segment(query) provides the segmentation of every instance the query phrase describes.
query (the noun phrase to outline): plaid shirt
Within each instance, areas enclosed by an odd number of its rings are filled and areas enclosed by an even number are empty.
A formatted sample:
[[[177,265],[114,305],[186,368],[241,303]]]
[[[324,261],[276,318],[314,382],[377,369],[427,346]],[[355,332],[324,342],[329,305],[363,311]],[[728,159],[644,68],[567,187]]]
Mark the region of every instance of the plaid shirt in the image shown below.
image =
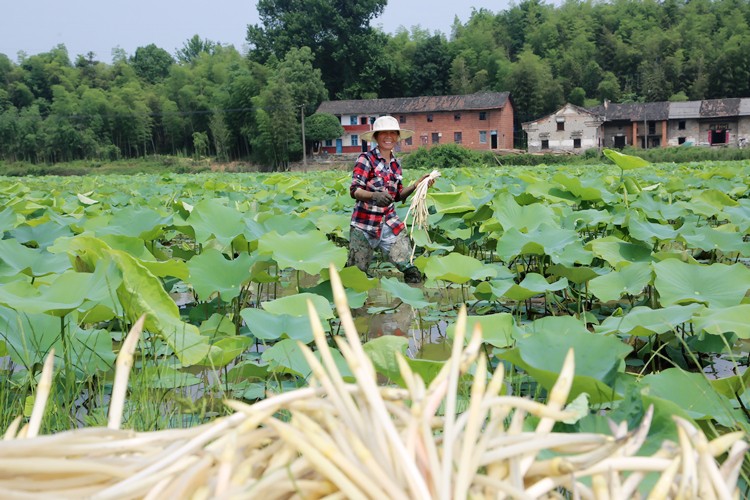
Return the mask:
[[[354,192],[359,188],[368,191],[386,191],[398,202],[403,188],[402,179],[402,170],[399,162],[393,155],[389,165],[377,147],[360,155],[354,167],[350,189],[350,194],[354,199]],[[405,224],[400,220],[392,203],[384,208],[374,204],[357,200],[355,205],[350,225],[376,238],[380,238],[383,223],[388,224],[396,235],[405,228]]]

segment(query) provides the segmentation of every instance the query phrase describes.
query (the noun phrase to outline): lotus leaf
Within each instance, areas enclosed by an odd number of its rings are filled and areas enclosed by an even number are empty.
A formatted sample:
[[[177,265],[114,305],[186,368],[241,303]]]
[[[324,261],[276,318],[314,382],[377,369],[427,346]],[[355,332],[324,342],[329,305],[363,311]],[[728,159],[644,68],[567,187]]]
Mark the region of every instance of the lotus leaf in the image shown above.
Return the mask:
[[[56,352],[60,353],[64,352],[62,346],[60,334],[60,319],[46,314],[32,314],[24,313],[0,306],[0,336],[5,342],[6,348],[13,362],[18,364],[29,370],[35,365],[43,363],[51,348],[55,348]]]
[[[273,231],[281,235],[293,232],[303,234],[311,232],[317,229],[311,221],[290,213],[278,214],[264,213],[258,215],[257,219],[262,225],[267,233]]]
[[[183,372],[170,366],[163,364],[141,366],[138,371],[139,375],[130,383],[153,389],[172,389],[197,385],[201,383],[201,379],[190,373]]]
[[[207,320],[201,322],[199,329],[201,335],[207,337],[212,341],[218,338],[227,337],[233,337],[235,334],[235,327],[232,321],[226,315],[218,313],[212,313]]]
[[[309,345],[313,340],[313,334],[310,319],[306,316],[297,316],[289,314],[275,313],[253,308],[246,308],[241,311],[240,314],[251,333],[255,338],[266,341],[274,341],[285,338],[296,340]],[[323,324],[325,331],[331,330],[326,321]]]
[[[213,237],[223,246],[227,246],[239,235],[243,234],[246,228],[242,214],[235,209],[227,206],[219,199],[203,199],[196,204],[187,219],[187,224],[194,229],[196,242],[203,244]]]
[[[385,335],[369,341],[363,345],[363,349],[373,364],[376,371],[398,385],[405,387],[405,384],[401,375],[397,359],[397,355],[406,356],[408,348],[408,339],[404,337],[391,335]]]
[[[321,320],[327,320],[334,317],[333,311],[329,302],[325,297],[319,295],[308,293],[299,293],[297,294],[261,303],[261,306],[268,312],[276,314],[288,314],[294,316],[299,316],[308,317],[308,313],[307,302],[310,301],[313,305],[318,315]]]
[[[661,304],[666,307],[675,304],[703,303],[713,308],[730,307],[740,303],[750,287],[750,271],[742,264],[727,265],[718,263],[710,265],[693,265],[674,259],[669,259],[653,264],[655,275],[654,285],[658,292]]]
[[[489,266],[474,258],[456,253],[451,253],[446,256],[431,256],[426,258],[424,265],[424,272],[431,280],[444,280],[459,284],[465,283],[472,279],[479,280],[495,277],[498,271],[492,266]]]
[[[618,333],[637,336],[648,336],[673,331],[679,326],[691,320],[697,312],[704,307],[699,304],[691,304],[686,306],[676,305],[655,309],[644,306],[636,306],[623,316],[611,316],[605,319],[596,329],[597,333],[606,334]]]
[[[224,254],[214,249],[207,249],[201,254],[196,256],[187,263],[189,274],[189,280],[200,300],[207,301],[217,292],[222,301],[229,302],[238,297],[242,290],[243,285],[250,281],[250,269],[256,260],[247,253],[241,253],[233,260],[228,259]]]
[[[243,360],[234,365],[228,372],[225,379],[231,384],[252,379],[258,379],[265,380],[268,373],[267,365],[258,360]]]
[[[477,325],[481,328],[483,342],[501,348],[514,345],[515,339],[513,328],[514,324],[513,316],[508,313],[497,313],[488,315],[467,317],[467,332],[472,332]],[[456,325],[454,323],[448,326],[446,333],[449,338],[454,338]],[[470,337],[470,333],[467,333],[467,337]]]
[[[72,267],[69,258],[65,255],[54,255],[45,250],[32,249],[22,245],[15,240],[10,239],[6,240],[0,240],[0,276],[14,276],[22,273],[34,277],[60,273]]]
[[[502,295],[511,300],[522,301],[537,295],[561,290],[567,288],[568,282],[566,278],[562,278],[550,284],[545,277],[537,273],[528,273],[518,285],[514,284]]]
[[[293,231],[282,235],[275,231],[263,235],[258,242],[258,251],[263,254],[271,255],[281,268],[291,268],[307,272],[312,275],[318,274],[323,269],[327,269],[332,262],[337,269],[344,266],[347,258],[347,250],[337,246],[319,231],[315,230],[301,234]]]
[[[584,185],[580,177],[570,177],[562,173],[559,173],[553,176],[552,180],[558,183],[566,190],[576,197],[576,199],[583,201],[602,201],[604,195],[610,195],[608,193],[595,184]]]
[[[269,371],[275,373],[290,373],[305,379],[309,377],[311,373],[311,369],[303,355],[297,341],[289,339],[285,339],[278,342],[264,351],[262,355],[262,359],[267,362]],[[332,350],[331,352],[339,372],[345,380],[352,380],[351,370],[341,354],[336,350]],[[316,351],[315,355],[320,361],[320,354]]]
[[[608,236],[606,237],[593,240],[586,245],[593,253],[596,256],[604,260],[614,268],[619,269],[630,264],[638,262],[652,262],[651,248],[642,244],[626,242],[614,236]]]
[[[348,266],[339,271],[339,276],[344,287],[349,288],[357,292],[365,292],[378,286],[378,280],[375,278],[371,278],[365,273],[355,266]],[[330,274],[327,268],[320,273],[322,279],[329,280]]]
[[[744,235],[740,233],[731,225],[727,225],[717,228],[705,226],[698,227],[692,224],[686,224],[679,232],[680,237],[685,240],[689,248],[700,249],[706,251],[719,251],[725,254],[738,253],[744,257],[750,256],[750,242],[744,241]]]
[[[704,309],[695,316],[694,321],[695,328],[699,331],[704,331],[709,334],[718,335],[731,332],[744,339],[750,338],[750,304],[741,304],[729,307]]]
[[[631,237],[643,242],[653,243],[659,241],[669,241],[674,239],[678,233],[672,226],[665,224],[659,224],[650,222],[637,217],[631,217],[628,222],[628,230]]]
[[[224,367],[233,361],[243,353],[252,343],[252,339],[247,337],[239,336],[225,337],[212,344],[211,349],[207,357],[196,364],[216,368]]]
[[[530,233],[522,233],[513,228],[507,231],[497,240],[497,254],[507,262],[516,256],[529,254],[538,255],[549,255],[553,263],[571,266],[577,263],[587,265],[593,260],[591,254],[584,249],[579,239],[578,233],[573,230],[564,229],[544,223]]]
[[[329,302],[333,303],[334,299],[330,280],[325,280],[312,287],[300,287],[298,292],[303,292],[315,294],[326,298]],[[368,297],[368,292],[357,292],[353,289],[345,288],[345,293],[347,298],[347,302],[351,308],[356,309],[362,307],[365,303]]]
[[[696,420],[715,419],[720,425],[730,428],[744,418],[738,410],[732,409],[730,404],[715,391],[704,374],[687,372],[677,368],[670,368],[659,373],[646,375],[641,381],[642,389],[652,398],[658,398],[672,403],[677,410],[676,414],[684,413],[690,418]]]
[[[513,196],[508,193],[500,193],[496,196],[492,202],[495,217],[502,227],[506,231],[512,228],[522,232],[530,232],[538,228],[541,224],[559,222],[559,218],[549,206],[538,203],[522,206],[517,203]]]
[[[390,294],[407,304],[416,309],[420,309],[430,306],[431,303],[425,299],[423,290],[417,287],[413,287],[401,282],[395,278],[384,278],[380,280],[381,287],[385,292]]]
[[[566,327],[565,333],[561,335],[559,327],[568,325],[567,320],[553,317],[544,322],[545,329],[517,339],[516,347],[499,355],[501,359],[507,360],[526,371],[548,390],[552,388],[557,378],[567,351],[572,348],[575,354],[575,375],[568,400],[571,401],[584,392],[589,394],[590,401],[594,404],[610,401],[617,398],[614,388],[623,367],[625,356],[631,351],[631,347],[624,344],[615,338],[596,335],[582,330],[583,326],[579,321],[580,328],[570,329]]]
[[[624,171],[641,168],[642,168],[651,164],[647,161],[635,156],[627,155],[611,149],[605,148],[603,150],[603,154],[612,161],[620,168]]]
[[[452,192],[434,192],[428,193],[428,199],[433,202],[437,213],[442,214],[463,214],[469,212],[474,212],[476,208],[471,201],[468,195],[465,191],[456,191]]]
[[[24,245],[46,250],[58,237],[68,237],[74,235],[69,226],[64,226],[52,221],[36,225],[22,224],[10,231],[10,235],[18,242]]]
[[[592,293],[603,302],[618,300],[625,294],[632,295],[637,295],[641,294],[644,288],[651,283],[652,277],[652,269],[650,264],[641,262],[637,262],[629,265],[623,265],[619,271],[613,271],[607,274],[592,279],[589,283],[589,288]]]

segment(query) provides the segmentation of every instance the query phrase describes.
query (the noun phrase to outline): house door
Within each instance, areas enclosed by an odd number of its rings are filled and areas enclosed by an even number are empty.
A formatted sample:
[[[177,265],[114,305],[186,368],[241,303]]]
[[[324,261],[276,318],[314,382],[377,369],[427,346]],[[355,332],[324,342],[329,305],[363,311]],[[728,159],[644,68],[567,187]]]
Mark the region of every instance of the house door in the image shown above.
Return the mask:
[[[625,136],[615,136],[614,139],[614,147],[618,149],[623,149],[626,145],[626,140]]]
[[[728,144],[728,135],[727,130],[723,129],[724,130],[713,130],[709,131],[709,145],[720,144]]]
[[[497,132],[498,131],[495,130],[491,131],[491,149],[493,149],[493,150],[498,148],[498,137]]]
[[[336,139],[336,153],[338,154],[342,154],[343,148],[343,143],[342,139],[338,138],[340,139]]]
[[[361,151],[363,152],[367,152],[368,150],[368,142],[363,140],[362,142],[361,140]]]

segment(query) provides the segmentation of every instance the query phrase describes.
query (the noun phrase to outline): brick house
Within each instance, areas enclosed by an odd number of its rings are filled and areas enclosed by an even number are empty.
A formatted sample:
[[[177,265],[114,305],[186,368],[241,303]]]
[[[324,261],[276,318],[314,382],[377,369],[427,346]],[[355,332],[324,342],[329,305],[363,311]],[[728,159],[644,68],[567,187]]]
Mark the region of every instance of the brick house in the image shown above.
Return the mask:
[[[581,148],[573,147],[573,151],[584,151],[583,137],[598,137],[599,145],[594,147],[621,148],[628,146],[643,148],[651,148],[683,145],[745,147],[750,139],[750,98],[728,98],[685,102],[617,103],[606,102],[596,107],[585,109],[568,104],[556,113],[532,122],[523,123],[523,128],[527,135],[529,152],[570,150],[569,142],[560,142],[549,128],[552,117],[565,120],[565,134],[568,128],[568,120],[572,119],[581,130]]]
[[[750,98],[728,98],[696,101],[615,104],[607,102],[589,110],[604,117],[602,128],[602,147],[619,148],[626,146],[654,148],[683,145],[744,147],[750,137]]]
[[[371,125],[378,116],[390,115],[398,119],[401,127],[415,131],[414,136],[399,143],[397,151],[410,152],[422,147],[428,148],[438,144],[457,144],[473,150],[497,150],[513,148],[513,106],[508,92],[483,92],[467,95],[439,96],[358,100],[325,101],[318,107],[317,112],[336,115],[345,131],[343,136],[338,139],[324,142],[319,151],[330,154],[357,153],[368,150],[370,145],[360,139],[361,134],[371,129]]]
[[[554,113],[530,122],[525,122],[521,125],[528,137],[528,152],[561,151],[580,153],[587,149],[600,147],[600,127],[603,121],[603,116],[572,104],[567,104]]]

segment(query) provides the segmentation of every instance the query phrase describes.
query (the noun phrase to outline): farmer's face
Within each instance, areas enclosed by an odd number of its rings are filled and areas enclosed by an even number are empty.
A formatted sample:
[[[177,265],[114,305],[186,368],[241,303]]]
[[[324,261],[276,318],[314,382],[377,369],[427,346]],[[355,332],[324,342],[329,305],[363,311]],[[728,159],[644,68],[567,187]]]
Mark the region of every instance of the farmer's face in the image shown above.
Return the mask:
[[[394,148],[399,139],[399,133],[396,131],[381,131],[377,133],[375,138],[377,142],[378,146],[380,150],[386,150],[390,151]]]

